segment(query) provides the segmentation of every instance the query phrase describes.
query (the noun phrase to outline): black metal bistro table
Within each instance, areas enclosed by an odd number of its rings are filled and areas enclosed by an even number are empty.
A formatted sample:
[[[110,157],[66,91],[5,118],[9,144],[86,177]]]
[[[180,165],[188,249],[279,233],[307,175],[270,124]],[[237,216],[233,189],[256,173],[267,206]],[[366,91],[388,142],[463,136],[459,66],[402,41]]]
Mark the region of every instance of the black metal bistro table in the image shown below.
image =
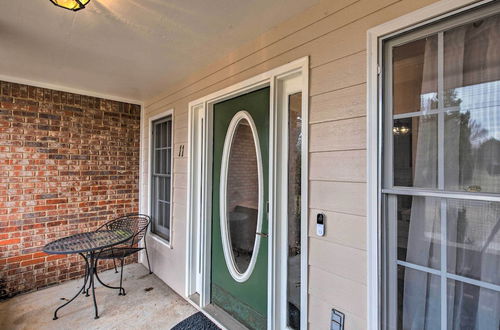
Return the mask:
[[[109,288],[122,290],[120,287],[114,287],[104,284],[99,278],[96,271],[99,253],[104,249],[124,243],[132,238],[134,233],[130,231],[122,229],[117,230],[106,230],[82,233],[73,235],[56,240],[46,245],[43,249],[44,252],[50,254],[78,254],[84,258],[86,266],[84,281],[83,285],[73,298],[69,300],[55,310],[53,320],[57,319],[57,312],[63,307],[70,303],[81,293],[89,297],[89,288],[92,292],[95,311],[95,319],[99,318],[94,286],[94,277],[103,285]],[[88,289],[86,287],[88,281],[89,283]]]

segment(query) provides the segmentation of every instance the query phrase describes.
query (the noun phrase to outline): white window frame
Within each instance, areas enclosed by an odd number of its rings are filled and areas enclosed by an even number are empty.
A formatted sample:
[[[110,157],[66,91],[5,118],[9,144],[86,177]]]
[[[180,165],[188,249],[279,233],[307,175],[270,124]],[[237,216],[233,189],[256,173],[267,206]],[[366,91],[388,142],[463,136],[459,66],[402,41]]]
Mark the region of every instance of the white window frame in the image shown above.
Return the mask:
[[[367,165],[367,217],[368,222],[367,235],[367,250],[368,254],[367,263],[368,276],[367,287],[367,327],[371,330],[380,328],[380,310],[384,307],[381,301],[380,273],[381,275],[380,225],[382,217],[381,211],[381,198],[382,158],[381,148],[382,144],[382,92],[383,82],[381,77],[383,61],[382,38],[392,35],[400,34],[458,13],[472,9],[485,4],[494,2],[494,0],[475,1],[471,0],[442,0],[368,30],[367,35]]]
[[[171,138],[172,152],[171,165],[170,196],[171,201],[170,208],[170,217],[169,240],[166,239],[156,234],[152,230],[152,223],[148,231],[151,237],[161,244],[169,248],[173,248],[173,221],[174,223],[173,214],[173,193],[174,171],[174,155],[175,145],[174,136],[175,138],[174,129],[174,112],[172,108],[156,115],[152,116],[148,119],[148,138],[149,138],[147,163],[148,169],[146,177],[147,183],[146,187],[147,195],[147,202],[145,207],[147,210],[147,214],[151,216],[152,208],[151,210],[152,200],[152,182],[153,160],[154,159],[152,151],[153,150],[154,142],[152,137],[153,133],[153,122],[171,115]]]
[[[250,114],[246,110],[241,110],[234,115],[227,130],[223,150],[221,163],[220,186],[220,218],[221,234],[224,257],[230,274],[236,282],[244,282],[248,280],[252,273],[255,266],[262,239],[261,235],[255,235],[254,247],[250,261],[245,271],[241,273],[238,269],[232,248],[231,235],[227,211],[227,185],[229,169],[230,154],[239,123],[244,120],[249,124],[251,131],[256,154],[257,170],[258,192],[258,214],[257,219],[256,232],[262,232],[262,226],[264,210],[264,193],[262,157],[259,139],[256,126]]]
[[[291,329],[288,325],[288,260],[289,256],[288,251],[288,221],[289,217],[288,206],[289,201],[288,197],[289,189],[289,116],[290,112],[289,103],[289,97],[294,94],[298,93],[302,93],[302,120],[307,121],[308,116],[304,109],[304,98],[307,98],[304,93],[303,88],[303,82],[300,75],[296,75],[278,81],[277,86],[277,108],[280,114],[281,123],[277,121],[278,129],[282,134],[276,137],[277,147],[277,151],[276,160],[283,165],[283,169],[276,172],[276,183],[281,186],[281,194],[276,194],[276,199],[281,201],[280,206],[276,211],[276,219],[287,219],[287,221],[278,221],[276,228],[277,237],[276,240],[276,246],[281,246],[281,253],[279,261],[285,261],[278,264],[278,284],[274,294],[281,300],[277,302],[276,315],[276,320],[275,324],[277,329]],[[302,282],[305,276],[307,279],[307,246],[302,245],[308,244],[308,240],[303,236],[308,237],[307,226],[304,228],[304,217],[306,222],[309,216],[303,213],[308,207],[307,191],[308,179],[308,165],[308,154],[303,155],[308,145],[307,131],[302,123],[301,176],[302,183],[301,188],[301,275],[301,295],[300,299],[301,309],[301,329],[306,329],[308,321],[307,309],[307,289]],[[306,306],[304,310],[302,306]]]

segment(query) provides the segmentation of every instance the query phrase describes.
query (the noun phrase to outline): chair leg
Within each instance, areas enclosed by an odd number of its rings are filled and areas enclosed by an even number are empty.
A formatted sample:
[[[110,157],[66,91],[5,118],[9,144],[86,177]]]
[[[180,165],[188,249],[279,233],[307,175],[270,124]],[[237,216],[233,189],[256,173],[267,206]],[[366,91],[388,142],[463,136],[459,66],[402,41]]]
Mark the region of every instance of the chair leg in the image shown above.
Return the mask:
[[[144,237],[144,245],[147,259],[149,271],[149,274],[152,274],[153,273],[151,269],[149,257],[146,242],[146,237]]]
[[[84,283],[85,283],[81,292],[82,294],[86,294],[86,286],[87,280],[88,280],[90,276],[88,264],[85,271],[85,278]]]
[[[125,291],[122,285],[123,274],[124,258],[123,258],[119,261],[121,261],[121,269],[120,282],[120,286],[119,295],[126,295]]]
[[[113,257],[114,269],[115,269],[115,273],[118,273],[116,263],[116,261]]]
[[[90,276],[93,276],[93,274],[91,275],[89,272],[89,282],[88,287],[84,290],[85,292],[85,296],[88,297],[90,296],[89,291],[91,287],[91,285]]]

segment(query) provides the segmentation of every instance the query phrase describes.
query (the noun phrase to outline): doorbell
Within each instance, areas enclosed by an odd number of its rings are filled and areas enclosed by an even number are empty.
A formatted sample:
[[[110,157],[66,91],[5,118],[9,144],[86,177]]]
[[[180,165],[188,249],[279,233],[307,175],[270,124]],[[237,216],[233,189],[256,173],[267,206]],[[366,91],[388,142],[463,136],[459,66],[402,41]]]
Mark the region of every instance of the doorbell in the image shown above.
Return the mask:
[[[321,213],[318,213],[317,216],[317,226],[316,230],[317,236],[324,236],[325,232],[325,215]]]

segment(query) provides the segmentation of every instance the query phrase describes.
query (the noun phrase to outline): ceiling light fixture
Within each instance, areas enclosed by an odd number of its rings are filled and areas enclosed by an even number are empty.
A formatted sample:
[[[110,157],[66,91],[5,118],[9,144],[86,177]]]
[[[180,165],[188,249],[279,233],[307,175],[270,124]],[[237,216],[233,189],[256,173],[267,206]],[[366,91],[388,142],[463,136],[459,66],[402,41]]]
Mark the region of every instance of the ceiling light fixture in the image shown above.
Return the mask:
[[[53,4],[59,7],[67,9],[74,11],[77,11],[85,8],[85,6],[91,1],[89,0],[50,0]]]

